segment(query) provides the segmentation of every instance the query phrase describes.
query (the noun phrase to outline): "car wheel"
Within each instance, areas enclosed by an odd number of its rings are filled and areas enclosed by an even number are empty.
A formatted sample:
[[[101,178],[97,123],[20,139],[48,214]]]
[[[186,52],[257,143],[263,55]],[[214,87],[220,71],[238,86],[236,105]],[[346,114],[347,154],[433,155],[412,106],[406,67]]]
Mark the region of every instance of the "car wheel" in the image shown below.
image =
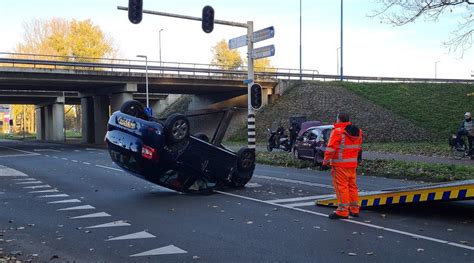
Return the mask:
[[[237,165],[238,171],[246,172],[251,171],[255,168],[255,159],[256,159],[254,150],[247,148],[242,148],[238,151],[237,156]]]
[[[131,100],[127,101],[121,106],[120,111],[121,112],[125,114],[129,115],[146,120],[148,120],[148,117],[145,112],[144,106],[139,102],[135,100]]]
[[[206,142],[209,142],[209,139],[207,135],[203,133],[197,133],[193,135],[195,136],[193,137],[195,137]]]
[[[165,127],[165,131],[166,139],[167,139],[169,143],[174,144],[182,141],[188,138],[189,137],[190,129],[189,121],[186,116],[185,116],[181,114],[172,114],[166,119],[164,127]]]
[[[229,185],[229,186],[237,188],[241,188],[245,186],[250,180],[252,177],[253,172],[252,171],[246,172],[235,171],[232,177],[232,179]]]
[[[267,145],[267,151],[270,152],[274,149],[269,145]]]

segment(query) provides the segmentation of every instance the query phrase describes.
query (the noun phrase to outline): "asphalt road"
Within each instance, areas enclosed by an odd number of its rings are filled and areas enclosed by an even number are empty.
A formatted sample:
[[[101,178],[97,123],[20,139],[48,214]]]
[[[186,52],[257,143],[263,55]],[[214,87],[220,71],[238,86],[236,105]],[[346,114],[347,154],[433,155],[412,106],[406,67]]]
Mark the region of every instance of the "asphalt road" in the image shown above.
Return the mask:
[[[314,197],[333,193],[329,173],[258,165],[252,181],[243,189],[226,189],[210,195],[185,195],[159,187],[129,175],[112,163],[106,150],[67,145],[27,142],[0,141],[0,254],[17,254],[18,259],[31,259],[36,262],[251,262],[474,262],[474,203],[470,201],[386,207],[362,211],[361,218],[337,221],[327,219],[333,209],[313,206]],[[359,187],[364,190],[374,190],[417,184],[412,182],[371,177],[359,177]]]

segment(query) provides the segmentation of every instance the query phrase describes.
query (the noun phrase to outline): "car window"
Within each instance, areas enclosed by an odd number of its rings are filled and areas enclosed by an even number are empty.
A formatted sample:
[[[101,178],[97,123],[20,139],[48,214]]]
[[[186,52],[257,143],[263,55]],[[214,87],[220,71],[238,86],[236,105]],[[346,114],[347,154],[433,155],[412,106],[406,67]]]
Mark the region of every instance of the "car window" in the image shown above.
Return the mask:
[[[328,142],[329,140],[332,129],[326,129],[322,131],[324,141]]]
[[[321,133],[320,130],[316,129],[312,129],[314,130],[311,130],[310,139],[313,140],[318,140],[316,139],[320,138]]]
[[[309,137],[311,133],[311,131],[309,130],[305,132],[304,132],[302,136],[304,138],[309,138]]]

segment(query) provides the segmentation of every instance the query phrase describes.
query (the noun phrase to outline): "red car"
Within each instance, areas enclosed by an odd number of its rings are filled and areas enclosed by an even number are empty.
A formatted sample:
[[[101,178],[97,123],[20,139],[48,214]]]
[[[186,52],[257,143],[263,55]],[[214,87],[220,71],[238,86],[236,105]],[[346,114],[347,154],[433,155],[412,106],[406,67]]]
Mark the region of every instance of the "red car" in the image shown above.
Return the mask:
[[[324,154],[331,132],[334,127],[333,125],[321,125],[307,128],[306,130],[302,130],[301,135],[297,137],[293,150],[295,158],[305,160],[309,160],[313,162],[315,166],[321,166],[324,158]]]

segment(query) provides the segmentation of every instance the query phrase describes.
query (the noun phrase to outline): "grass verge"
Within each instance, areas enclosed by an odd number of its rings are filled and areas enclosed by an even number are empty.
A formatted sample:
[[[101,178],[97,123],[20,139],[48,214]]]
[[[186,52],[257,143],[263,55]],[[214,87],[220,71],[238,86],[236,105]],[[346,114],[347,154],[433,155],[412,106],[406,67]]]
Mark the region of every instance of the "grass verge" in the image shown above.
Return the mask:
[[[445,182],[450,181],[474,179],[474,166],[458,165],[436,164],[398,161],[394,160],[364,160],[363,164],[358,169],[358,174],[360,175],[412,180],[430,182]],[[319,169],[316,167],[312,166],[312,163],[308,161],[297,160],[293,156],[279,153],[257,152],[257,163],[286,167],[314,169]]]

